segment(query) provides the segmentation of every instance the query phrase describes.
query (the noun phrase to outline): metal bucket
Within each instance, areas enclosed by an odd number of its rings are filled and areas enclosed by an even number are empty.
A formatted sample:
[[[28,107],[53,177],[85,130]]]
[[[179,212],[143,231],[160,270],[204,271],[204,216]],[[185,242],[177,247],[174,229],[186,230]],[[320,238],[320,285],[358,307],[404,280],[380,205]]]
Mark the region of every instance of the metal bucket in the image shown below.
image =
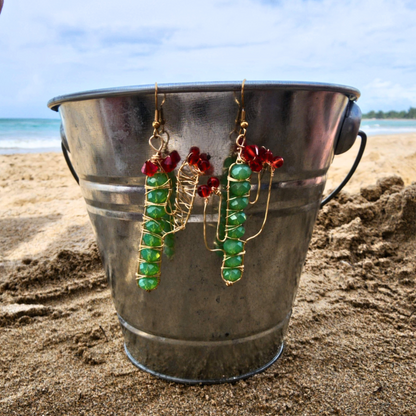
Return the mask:
[[[354,88],[325,84],[266,82],[247,82],[245,88],[246,117],[248,122],[247,139],[250,144],[263,145],[286,160],[284,166],[276,172],[272,189],[268,222],[262,234],[246,246],[244,279],[230,287],[225,286],[220,276],[221,259],[205,249],[202,228],[202,200],[196,202],[186,230],[176,233],[176,254],[172,261],[165,259],[162,263],[162,278],[158,289],[148,294],[137,287],[135,276],[144,201],[144,176],[141,172],[142,164],[153,154],[147,142],[153,131],[152,124],[154,113],[154,86],[122,88],[87,92],[53,98],[47,106],[59,112],[63,123],[63,150],[71,169],[79,182],[93,227],[124,336],[126,354],[136,366],[157,376],[178,382],[205,383],[232,381],[252,375],[265,369],[280,356],[300,276],[325,185],[327,172],[334,155],[349,150],[357,136],[361,114],[355,102],[360,93]],[[238,107],[234,99],[239,97],[241,83],[205,83],[159,85],[160,98],[165,94],[164,114],[170,135],[169,150],[178,150],[183,160],[191,146],[197,146],[204,152],[209,152],[215,175],[221,174],[223,163],[232,146],[228,133],[234,128]],[[246,235],[253,235],[260,227],[263,219],[266,196],[264,191],[259,202],[247,212]],[[362,145],[354,170],[365,147],[365,136],[361,131]],[[211,209],[211,221],[215,220],[215,210]]]

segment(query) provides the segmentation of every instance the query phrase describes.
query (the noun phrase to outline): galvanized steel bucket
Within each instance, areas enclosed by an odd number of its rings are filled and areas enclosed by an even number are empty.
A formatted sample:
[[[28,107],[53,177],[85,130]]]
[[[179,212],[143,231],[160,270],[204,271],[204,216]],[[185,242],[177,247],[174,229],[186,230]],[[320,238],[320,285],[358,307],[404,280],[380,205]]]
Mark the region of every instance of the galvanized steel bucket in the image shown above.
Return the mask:
[[[144,86],[93,91],[57,97],[47,105],[60,113],[63,125],[63,152],[85,199],[124,336],[126,353],[132,362],[141,369],[168,380],[191,383],[206,383],[232,381],[252,375],[265,369],[280,356],[300,276],[325,185],[327,171],[335,154],[343,153],[350,148],[359,134],[362,139],[360,151],[352,170],[336,192],[345,184],[357,166],[365,145],[365,134],[358,132],[361,114],[355,102],[360,92],[353,88],[327,84],[268,82],[247,82],[245,86],[246,117],[249,124],[247,138],[250,144],[263,145],[286,160],[284,166],[275,173],[268,220],[262,235],[247,244],[243,280],[230,287],[225,286],[220,275],[221,258],[205,249],[202,228],[202,200],[196,202],[186,229],[176,234],[176,253],[173,260],[163,260],[161,282],[157,290],[147,293],[137,287],[135,276],[144,201],[144,176],[141,172],[142,164],[153,154],[147,142],[153,131],[154,86]],[[159,84],[160,97],[166,94],[164,114],[170,136],[169,149],[178,151],[184,159],[190,147],[195,146],[210,154],[215,174],[219,175],[232,146],[228,133],[234,128],[238,107],[235,101],[239,96],[241,83]],[[247,212],[247,235],[253,234],[261,227],[267,195],[263,192],[259,202]],[[212,209],[210,219],[215,222],[216,211]]]

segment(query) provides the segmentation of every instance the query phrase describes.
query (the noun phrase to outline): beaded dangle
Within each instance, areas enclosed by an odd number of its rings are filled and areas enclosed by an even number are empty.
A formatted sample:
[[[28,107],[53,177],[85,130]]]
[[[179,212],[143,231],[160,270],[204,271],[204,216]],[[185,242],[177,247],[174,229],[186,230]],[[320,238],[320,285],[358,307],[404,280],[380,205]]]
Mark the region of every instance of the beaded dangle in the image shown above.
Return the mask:
[[[165,131],[162,107],[165,99],[158,110],[157,83],[155,89],[155,118],[153,124],[154,131],[149,140],[149,145],[155,150],[155,154],[145,162],[141,172],[147,176],[145,183],[145,200],[138,260],[138,269],[136,274],[138,286],[143,290],[152,291],[159,285],[161,273],[162,250],[168,258],[172,258],[174,254],[174,233],[184,229],[190,216],[196,194],[199,177],[212,169],[209,155],[200,152],[199,148],[195,147],[191,148],[185,160],[179,168],[176,177],[174,172],[181,158],[176,149],[168,154],[169,133]],[[160,141],[158,149],[153,144],[156,139]]]
[[[273,178],[275,169],[280,168],[283,164],[283,158],[273,156],[272,152],[264,147],[260,148],[256,145],[246,145],[246,135],[248,124],[245,119],[244,96],[244,80],[242,85],[241,96],[241,106],[238,117],[240,129],[236,142],[236,154],[226,159],[224,165],[224,173],[221,179],[221,190],[218,189],[219,180],[215,178],[210,179],[211,183],[199,187],[198,192],[204,199],[204,241],[208,250],[222,253],[221,276],[226,285],[230,286],[241,279],[244,271],[244,259],[246,243],[260,235],[263,230],[267,220]],[[266,208],[262,226],[256,234],[244,240],[245,229],[244,224],[247,218],[244,209],[250,205],[254,205],[258,201],[261,188],[261,173],[266,170],[270,171]],[[216,236],[215,249],[211,249],[208,245],[206,235],[206,211],[210,195],[220,195],[220,200]],[[251,178],[257,173],[257,192],[254,200],[250,202],[251,184]]]

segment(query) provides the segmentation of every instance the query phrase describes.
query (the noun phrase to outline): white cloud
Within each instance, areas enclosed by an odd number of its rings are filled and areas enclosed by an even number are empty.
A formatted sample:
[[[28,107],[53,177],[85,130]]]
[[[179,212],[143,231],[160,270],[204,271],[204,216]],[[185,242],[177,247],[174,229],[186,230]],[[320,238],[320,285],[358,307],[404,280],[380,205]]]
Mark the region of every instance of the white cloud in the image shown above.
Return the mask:
[[[334,0],[238,0],[202,2],[187,0],[149,2],[141,0],[120,0],[116,2],[74,0],[70,2],[7,0],[0,18],[0,91],[2,98],[0,105],[0,116],[49,116],[45,102],[53,96],[87,89],[151,83],[251,79],[322,81],[351,85],[360,89],[363,95],[360,101],[363,111],[378,108],[385,110],[407,108],[414,97],[410,92],[416,88],[416,49],[413,44],[416,37],[416,10],[412,2],[401,0],[349,0],[341,2]],[[394,91],[388,100],[382,100],[383,87],[374,86],[375,79],[385,80],[387,91]],[[20,98],[30,88],[33,78],[42,81],[33,87],[24,106]]]
[[[371,97],[374,103],[373,110],[386,109],[394,109],[394,108],[407,110],[411,106],[416,107],[416,84],[406,87],[400,84],[377,78],[364,87],[367,92]]]

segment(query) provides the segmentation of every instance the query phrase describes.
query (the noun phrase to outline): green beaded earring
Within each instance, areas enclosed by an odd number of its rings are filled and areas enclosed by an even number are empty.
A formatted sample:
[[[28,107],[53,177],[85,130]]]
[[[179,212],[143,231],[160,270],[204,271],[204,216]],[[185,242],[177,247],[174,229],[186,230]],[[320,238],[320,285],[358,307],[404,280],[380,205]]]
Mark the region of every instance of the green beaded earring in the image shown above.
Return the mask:
[[[196,193],[199,177],[211,168],[208,155],[200,152],[197,147],[192,147],[186,159],[179,168],[176,177],[174,171],[181,159],[177,151],[167,152],[169,134],[165,130],[162,109],[164,101],[158,109],[157,83],[155,89],[155,119],[153,123],[154,130],[148,144],[155,150],[155,154],[145,162],[141,172],[147,176],[145,183],[145,200],[138,260],[137,283],[140,288],[147,291],[152,291],[159,285],[161,273],[162,251],[168,258],[172,258],[174,254],[174,233],[184,229],[190,216]],[[153,144],[153,140],[159,140],[160,144],[157,149]]]
[[[145,162],[142,168],[142,173],[146,175],[145,186],[145,201],[139,248],[137,279],[137,283],[140,288],[147,291],[153,290],[159,285],[161,271],[162,251],[170,259],[174,254],[174,228],[171,214],[175,196],[175,177],[173,172],[180,160],[179,152],[175,151],[168,154],[167,149],[170,134],[164,129],[163,109],[164,99],[159,110],[158,103],[158,92],[156,83],[155,88],[155,118],[153,124],[154,131],[149,140],[149,145],[155,150],[155,154]],[[161,143],[157,149],[153,144],[156,139]]]
[[[267,220],[272,183],[275,169],[283,166],[283,157],[274,157],[271,151],[265,148],[246,144],[246,135],[248,124],[245,119],[244,96],[245,79],[242,84],[241,97],[241,105],[238,118],[240,129],[236,142],[236,155],[227,158],[224,163],[224,173],[221,183],[221,190],[214,188],[213,192],[203,193],[200,185],[198,192],[204,199],[204,239],[207,249],[211,251],[222,252],[221,276],[226,285],[230,286],[241,279],[244,271],[245,246],[248,241],[257,237],[263,230]],[[245,208],[256,203],[260,195],[262,170],[270,170],[270,175],[265,214],[261,228],[256,234],[244,240],[245,228],[244,224],[247,219]],[[206,210],[209,197],[214,194],[221,196],[218,216],[215,249],[209,248],[206,236]],[[257,173],[257,193],[255,199],[250,202],[251,180],[253,173]]]

